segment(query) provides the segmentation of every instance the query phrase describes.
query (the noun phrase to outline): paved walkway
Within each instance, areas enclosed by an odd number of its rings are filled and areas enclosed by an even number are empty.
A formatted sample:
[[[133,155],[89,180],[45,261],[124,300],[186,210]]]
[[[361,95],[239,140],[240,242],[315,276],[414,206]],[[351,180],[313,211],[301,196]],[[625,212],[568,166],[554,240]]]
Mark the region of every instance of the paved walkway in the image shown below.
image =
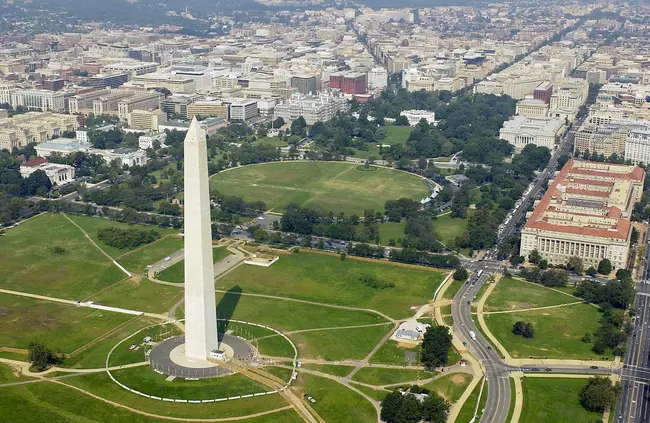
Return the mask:
[[[483,311],[482,315],[503,314],[534,311],[541,310],[557,308],[563,307],[580,304],[584,303],[581,301],[575,301],[577,302],[566,303],[548,306],[545,306],[528,308],[509,310],[504,310],[488,312]]]

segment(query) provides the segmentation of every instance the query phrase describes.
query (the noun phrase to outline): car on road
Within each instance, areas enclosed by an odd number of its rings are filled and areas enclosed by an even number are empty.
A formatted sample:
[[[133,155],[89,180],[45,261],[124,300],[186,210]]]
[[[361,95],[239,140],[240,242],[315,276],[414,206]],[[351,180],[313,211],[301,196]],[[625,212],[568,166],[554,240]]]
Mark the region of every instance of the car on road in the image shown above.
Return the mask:
[[[468,305],[471,304],[471,301],[468,300],[467,303]]]
[[[531,369],[533,372],[537,372],[541,370],[538,368],[533,368]]]
[[[164,258],[165,261],[169,261],[172,259],[170,258],[172,257],[168,256]]]
[[[546,368],[545,370],[546,372],[550,372],[554,369],[550,368]]]
[[[597,369],[600,367],[593,365],[595,366],[590,366],[590,369]]]

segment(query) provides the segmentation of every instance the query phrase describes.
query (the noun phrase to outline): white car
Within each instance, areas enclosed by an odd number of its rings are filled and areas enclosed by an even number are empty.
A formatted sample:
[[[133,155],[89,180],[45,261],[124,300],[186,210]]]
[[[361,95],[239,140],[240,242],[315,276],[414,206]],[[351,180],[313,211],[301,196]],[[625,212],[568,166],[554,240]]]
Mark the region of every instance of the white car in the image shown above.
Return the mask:
[[[163,259],[166,261],[170,261],[171,259],[172,258],[168,256]]]

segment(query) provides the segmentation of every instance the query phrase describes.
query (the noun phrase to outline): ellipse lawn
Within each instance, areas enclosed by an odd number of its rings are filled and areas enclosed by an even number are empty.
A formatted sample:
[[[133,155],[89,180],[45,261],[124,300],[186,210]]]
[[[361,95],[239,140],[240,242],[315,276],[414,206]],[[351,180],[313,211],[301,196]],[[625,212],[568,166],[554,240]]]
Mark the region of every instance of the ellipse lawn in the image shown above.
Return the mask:
[[[364,171],[363,166],[339,162],[273,162],[262,164],[244,166],[216,174],[211,178],[210,187],[224,194],[240,196],[246,201],[263,201],[269,210],[282,212],[288,204],[293,203],[327,212],[363,215],[364,210],[384,211],[384,202],[405,197],[420,201],[430,192],[419,176],[386,168],[374,167]]]

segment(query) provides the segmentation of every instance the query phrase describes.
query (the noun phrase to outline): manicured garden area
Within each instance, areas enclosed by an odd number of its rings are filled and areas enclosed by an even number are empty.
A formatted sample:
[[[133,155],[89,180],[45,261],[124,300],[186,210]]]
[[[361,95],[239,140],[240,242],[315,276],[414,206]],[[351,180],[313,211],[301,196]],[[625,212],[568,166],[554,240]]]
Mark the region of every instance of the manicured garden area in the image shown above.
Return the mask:
[[[458,237],[462,237],[467,230],[467,228],[469,217],[463,219],[451,217],[451,213],[439,216],[436,219],[432,220],[433,230],[436,237],[439,241],[446,245],[448,245]],[[469,216],[472,211],[470,211]]]
[[[247,292],[285,296],[303,300],[373,309],[383,312],[395,318],[407,317],[413,313],[411,307],[425,304],[445,276],[440,272],[403,267],[387,264],[354,260],[350,258],[344,261],[337,257],[305,252],[283,255],[270,269],[254,266],[241,266],[217,281],[217,289],[227,289],[236,286]],[[375,289],[360,282],[361,275],[373,275],[394,283],[396,287],[384,289]]]
[[[387,200],[405,197],[419,200],[427,196],[428,190],[420,178],[414,175],[385,168],[379,168],[370,172],[357,169],[358,165],[338,162],[274,162],[263,164],[246,166],[215,174],[211,179],[211,188],[228,195],[235,195],[243,197],[245,201],[263,201],[270,210],[281,212],[287,204],[294,203],[327,212],[363,215],[364,210],[382,211]]]
[[[587,384],[588,379],[535,378],[529,377],[523,379],[523,405],[522,412],[519,422],[524,423],[589,423],[602,420],[602,415],[594,412],[589,412],[582,407],[579,401],[582,388]]]

